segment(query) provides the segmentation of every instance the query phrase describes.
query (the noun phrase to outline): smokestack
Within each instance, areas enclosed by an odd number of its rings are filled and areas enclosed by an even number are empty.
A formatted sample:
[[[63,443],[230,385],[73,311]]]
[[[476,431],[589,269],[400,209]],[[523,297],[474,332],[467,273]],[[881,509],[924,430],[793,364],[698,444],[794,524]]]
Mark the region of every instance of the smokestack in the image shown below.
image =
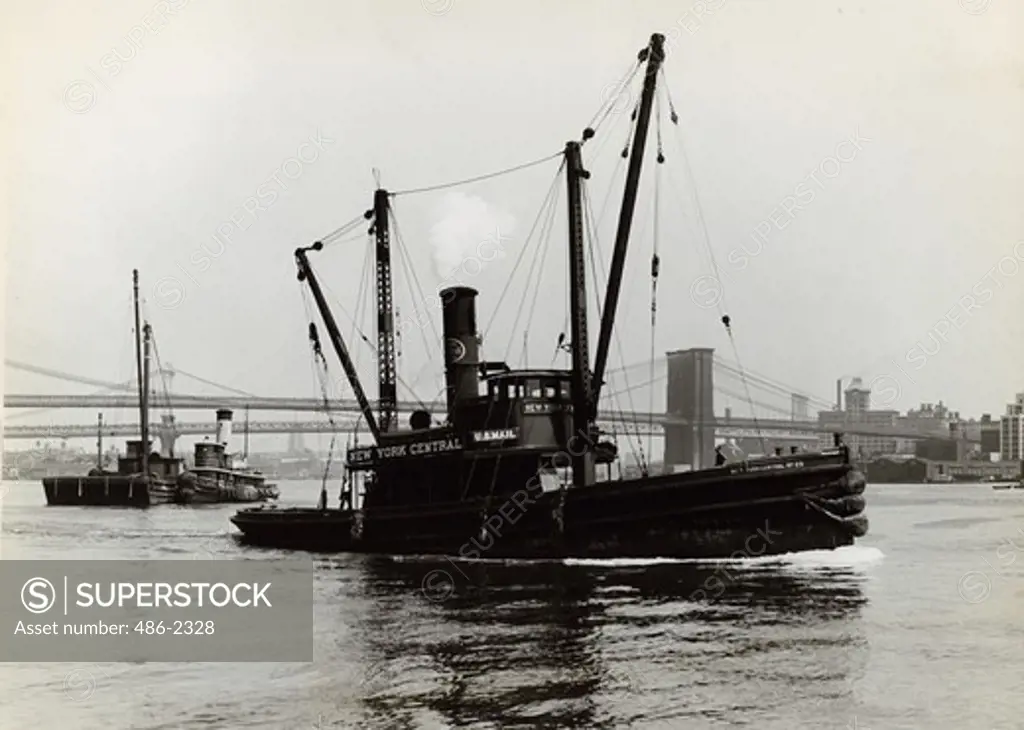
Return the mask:
[[[837,379],[836,384],[836,411],[843,411],[842,400],[842,379]]]
[[[453,414],[457,405],[468,399],[476,399],[479,395],[479,364],[478,341],[475,314],[475,298],[479,292],[469,287],[457,286],[445,289],[440,292],[443,310],[443,329],[445,341],[445,365],[446,397],[449,416]]]
[[[232,423],[232,411],[229,409],[218,409],[216,412],[217,423],[216,428],[216,435],[215,439],[216,443],[227,445],[231,437]]]

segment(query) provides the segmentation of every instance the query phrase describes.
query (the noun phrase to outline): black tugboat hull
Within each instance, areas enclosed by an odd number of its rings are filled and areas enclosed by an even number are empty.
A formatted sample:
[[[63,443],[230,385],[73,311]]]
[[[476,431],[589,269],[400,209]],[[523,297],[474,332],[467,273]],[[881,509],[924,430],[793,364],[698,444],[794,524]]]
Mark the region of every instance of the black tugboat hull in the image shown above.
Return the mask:
[[[443,555],[467,558],[555,559],[568,558],[706,558],[753,557],[846,546],[867,532],[863,495],[865,480],[847,464],[821,456],[817,464],[788,468],[783,460],[635,480],[601,483],[586,488],[533,494],[523,489],[502,500],[479,500],[414,508],[386,508],[360,513],[349,510],[257,509],[239,511],[232,519],[247,544],[319,552],[354,552],[402,555]]]
[[[254,477],[248,474],[226,469],[189,470],[178,477],[175,501],[185,504],[256,503],[276,499],[280,496],[277,486],[273,484],[266,484],[263,477]]]

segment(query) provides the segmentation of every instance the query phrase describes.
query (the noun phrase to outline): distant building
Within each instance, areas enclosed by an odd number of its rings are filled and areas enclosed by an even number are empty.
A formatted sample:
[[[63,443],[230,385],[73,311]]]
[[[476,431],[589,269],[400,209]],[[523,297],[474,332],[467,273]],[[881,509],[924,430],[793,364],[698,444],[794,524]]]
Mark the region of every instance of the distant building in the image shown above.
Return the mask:
[[[936,439],[919,440],[915,445],[914,453],[917,458],[935,461],[947,461],[956,462],[966,460],[968,449],[968,443],[961,440]]]
[[[845,392],[845,412],[849,414],[855,415],[866,412],[870,410],[870,389],[863,387],[862,379],[858,377],[852,379],[850,386]]]
[[[991,455],[995,454],[997,458],[1001,458],[1001,439],[1000,428],[998,424],[988,426],[982,426],[980,432],[981,452],[988,455],[991,459]]]
[[[903,440],[893,436],[852,434],[848,433],[849,427],[859,425],[886,427],[895,427],[898,423],[899,411],[878,410],[880,411],[865,410],[855,413],[828,411],[819,412],[818,423],[828,431],[819,436],[819,448],[828,448],[832,446],[832,432],[844,432],[844,442],[850,447],[851,453],[859,458],[865,458],[875,455],[904,453],[899,449],[907,447]]]
[[[854,455],[861,459],[892,455],[914,456],[925,459],[957,461],[966,458],[971,446],[964,439],[980,440],[978,435],[972,432],[970,426],[961,420],[959,412],[950,411],[943,403],[922,403],[918,409],[910,409],[905,416],[894,410],[877,410],[871,408],[871,393],[860,378],[854,378],[843,394],[845,401],[840,410],[824,411],[818,414],[818,423],[832,431],[848,431],[851,426],[862,425],[892,428],[900,427],[935,437],[927,440],[880,435],[847,434],[843,437]],[[827,434],[820,438],[820,447],[827,447],[831,442],[831,436]]]
[[[905,440],[900,449],[900,453],[911,453],[921,458],[944,460],[956,460],[965,454],[965,447],[960,447],[948,441],[949,436],[969,437],[966,428],[961,428],[959,412],[951,412],[940,400],[937,404],[923,403],[916,409],[911,409],[899,419],[900,425],[927,434],[934,434],[937,439],[925,441]]]
[[[1019,462],[1024,461],[1024,392],[1016,394],[1015,402],[1007,405],[1006,414],[1000,421],[1000,458],[1004,461],[1014,461]]]
[[[950,423],[959,419],[959,414],[950,412],[940,400],[938,404],[922,403],[918,409],[909,409],[904,419],[904,423],[918,427],[926,431],[938,434],[944,434],[948,432]]]

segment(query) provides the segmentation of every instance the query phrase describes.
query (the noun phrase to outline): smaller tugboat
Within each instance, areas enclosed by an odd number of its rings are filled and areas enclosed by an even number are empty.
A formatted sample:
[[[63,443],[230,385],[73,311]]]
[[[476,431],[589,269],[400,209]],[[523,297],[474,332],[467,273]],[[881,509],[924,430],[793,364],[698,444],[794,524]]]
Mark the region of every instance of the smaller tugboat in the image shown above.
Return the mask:
[[[136,343],[136,361],[139,385],[139,400],[141,439],[127,442],[126,455],[119,458],[117,471],[104,470],[102,443],[102,416],[98,419],[97,466],[85,476],[65,476],[47,477],[42,480],[48,506],[123,506],[142,507],[174,501],[177,490],[176,481],[181,470],[181,459],[166,457],[152,452],[148,430],[148,414],[149,366],[152,331],[148,322],[140,329],[138,270],[133,272]]]
[[[194,467],[184,472],[178,477],[176,501],[187,504],[196,503],[242,503],[260,502],[278,498],[279,493],[275,484],[267,484],[265,475],[261,472],[248,467],[245,456],[238,458],[227,451],[231,435],[232,411],[227,408],[216,411],[217,421],[215,440],[195,443]]]

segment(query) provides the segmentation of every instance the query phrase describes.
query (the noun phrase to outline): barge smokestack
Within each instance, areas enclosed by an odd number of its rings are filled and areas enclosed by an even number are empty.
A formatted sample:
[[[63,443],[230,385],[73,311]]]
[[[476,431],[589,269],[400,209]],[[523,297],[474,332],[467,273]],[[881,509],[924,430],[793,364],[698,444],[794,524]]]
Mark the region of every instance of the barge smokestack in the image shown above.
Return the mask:
[[[475,311],[475,299],[478,292],[471,287],[458,286],[445,289],[440,292],[443,310],[443,328],[445,343],[445,373],[447,406],[450,417],[457,406],[468,399],[476,399],[479,395],[479,342],[477,334]]]
[[[217,409],[216,414],[217,420],[215,442],[227,446],[232,434],[232,411],[229,409]]]

